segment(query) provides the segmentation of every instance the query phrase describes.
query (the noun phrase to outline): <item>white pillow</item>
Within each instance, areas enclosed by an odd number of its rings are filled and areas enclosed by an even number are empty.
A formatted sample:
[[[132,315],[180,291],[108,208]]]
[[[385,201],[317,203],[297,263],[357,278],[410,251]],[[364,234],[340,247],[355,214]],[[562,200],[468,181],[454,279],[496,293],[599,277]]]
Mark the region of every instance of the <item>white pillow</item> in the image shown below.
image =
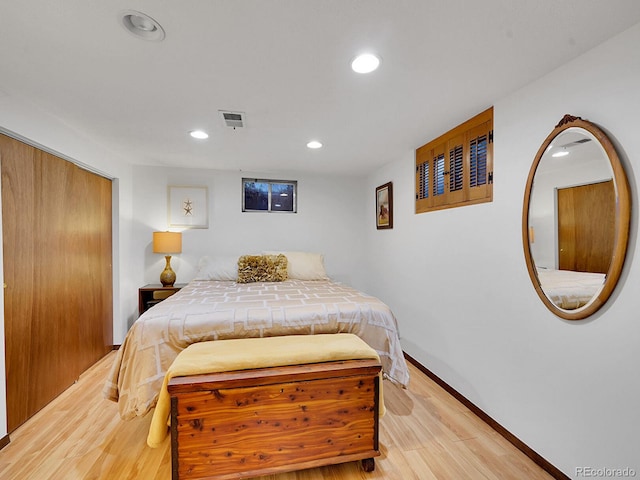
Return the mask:
[[[201,258],[198,264],[198,270],[194,279],[195,280],[211,280],[236,281],[238,274],[238,257],[215,257],[212,259],[206,256]]]
[[[287,269],[288,279],[309,280],[328,280],[329,278],[326,273],[323,260],[323,255],[318,253],[300,252],[262,252],[265,254],[274,254],[283,253],[287,258],[288,264]]]

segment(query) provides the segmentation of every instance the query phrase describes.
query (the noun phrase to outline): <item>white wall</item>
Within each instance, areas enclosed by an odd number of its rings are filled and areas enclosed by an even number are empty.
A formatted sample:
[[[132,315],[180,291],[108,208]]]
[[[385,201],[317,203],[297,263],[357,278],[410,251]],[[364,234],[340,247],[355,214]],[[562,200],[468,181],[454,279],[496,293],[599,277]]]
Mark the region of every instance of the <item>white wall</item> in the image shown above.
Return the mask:
[[[171,265],[177,276],[177,284],[193,280],[199,259],[204,256],[226,256],[259,253],[265,250],[288,250],[324,253],[327,273],[334,279],[353,285],[360,285],[365,281],[359,266],[365,263],[361,246],[364,242],[364,207],[360,200],[363,195],[363,179],[288,172],[270,173],[147,167],[134,167],[134,208],[133,245],[138,285],[157,283],[165,262],[162,255],[152,253],[152,231],[167,229],[167,186],[207,186],[209,195],[209,229],[188,229],[183,231],[183,252],[172,256]],[[241,212],[241,181],[243,177],[298,181],[297,214]]]
[[[492,203],[414,215],[414,154],[412,149],[368,179],[368,190],[388,181],[394,181],[394,230],[378,231],[368,223],[368,259],[368,291],[389,303],[399,320],[404,349],[571,478],[578,477],[577,467],[633,468],[640,477],[640,373],[640,308],[637,234],[637,187],[640,173],[640,54],[640,24],[558,70],[495,103],[494,199]],[[525,268],[521,235],[522,202],[528,171],[540,145],[566,112],[600,124],[614,137],[630,177],[634,204],[630,250],[619,286],[606,306],[587,321],[567,322],[551,314],[537,297]],[[373,204],[364,196],[368,216],[373,215]],[[482,251],[479,255],[471,247],[475,245]]]

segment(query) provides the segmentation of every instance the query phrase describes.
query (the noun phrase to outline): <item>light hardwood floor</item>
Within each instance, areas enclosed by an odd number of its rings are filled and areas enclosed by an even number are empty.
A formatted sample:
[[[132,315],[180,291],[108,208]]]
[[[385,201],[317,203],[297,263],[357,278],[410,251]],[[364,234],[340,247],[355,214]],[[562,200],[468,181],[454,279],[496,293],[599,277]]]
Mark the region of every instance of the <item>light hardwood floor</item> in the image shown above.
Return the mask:
[[[262,480],[357,480],[497,479],[532,480],[553,478],[420,371],[410,364],[411,378],[410,389],[404,390],[385,380],[384,393],[387,412],[380,422],[380,440],[381,456],[376,458],[376,470],[366,474],[357,462],[262,477]],[[80,377],[77,383],[10,435],[12,442],[0,451],[0,476],[3,480],[148,479],[170,480],[171,475],[169,438],[158,450],[145,446],[150,416],[129,421],[120,421],[116,404],[102,398],[101,390],[115,353],[110,353]]]

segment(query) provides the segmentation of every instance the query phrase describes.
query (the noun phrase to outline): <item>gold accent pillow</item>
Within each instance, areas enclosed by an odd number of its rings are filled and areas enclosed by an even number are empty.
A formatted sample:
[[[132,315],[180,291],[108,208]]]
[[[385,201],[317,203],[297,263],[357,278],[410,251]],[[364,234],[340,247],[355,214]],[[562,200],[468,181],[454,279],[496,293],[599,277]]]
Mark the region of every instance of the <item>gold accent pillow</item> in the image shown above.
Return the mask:
[[[238,260],[238,274],[237,283],[266,282],[278,282],[287,280],[287,256],[280,254],[276,255],[247,255],[241,256]]]

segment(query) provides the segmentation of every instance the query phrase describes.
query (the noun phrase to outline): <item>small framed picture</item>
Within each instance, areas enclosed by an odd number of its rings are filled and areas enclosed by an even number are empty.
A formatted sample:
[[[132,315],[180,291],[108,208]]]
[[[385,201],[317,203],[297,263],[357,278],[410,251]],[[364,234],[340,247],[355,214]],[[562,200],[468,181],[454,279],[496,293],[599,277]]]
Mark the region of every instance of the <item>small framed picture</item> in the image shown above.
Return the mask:
[[[392,181],[376,188],[376,223],[377,229],[389,229],[393,228],[393,198]]]
[[[168,186],[168,224],[169,228],[208,228],[208,192],[207,187],[191,186]]]

